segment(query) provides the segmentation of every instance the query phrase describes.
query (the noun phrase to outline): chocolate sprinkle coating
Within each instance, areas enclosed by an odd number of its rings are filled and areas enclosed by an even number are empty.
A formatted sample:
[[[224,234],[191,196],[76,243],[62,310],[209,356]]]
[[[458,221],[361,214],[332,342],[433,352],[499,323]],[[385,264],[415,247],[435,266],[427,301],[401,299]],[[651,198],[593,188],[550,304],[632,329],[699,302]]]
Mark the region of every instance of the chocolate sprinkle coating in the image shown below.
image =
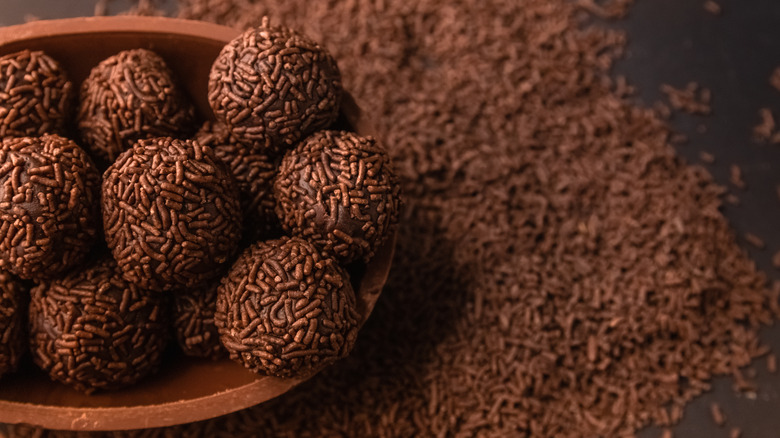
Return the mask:
[[[333,259],[324,257],[316,247],[301,238],[285,238],[257,243],[246,250],[235,263],[219,287],[215,319],[222,341],[232,358],[254,372],[283,377],[299,377],[308,375],[349,354],[357,337],[359,316],[356,311],[355,296],[347,274]]]
[[[210,147],[205,147],[194,141],[165,138],[139,140],[134,147],[120,155],[104,174],[103,187],[103,220],[106,242],[124,273],[124,278],[142,288],[160,291],[202,285],[219,275],[218,267],[228,261],[237,249],[241,231],[241,222],[238,192],[232,176]]]
[[[20,283],[9,274],[4,272],[0,272],[0,377],[16,369],[26,349],[26,332],[24,322],[24,315],[26,311],[26,294]]]
[[[63,278],[33,288],[29,312],[31,349],[35,363],[56,380],[88,393],[98,390],[118,389],[134,383],[157,369],[167,340],[166,312],[160,295],[142,289],[124,280],[114,261],[109,256],[83,270],[73,271]]]
[[[38,279],[55,275],[79,263],[89,251],[99,232],[98,214],[99,202],[99,175],[88,154],[72,141],[56,135],[45,135],[39,138],[21,137],[3,139],[0,145],[0,241],[0,267],[26,279]]]
[[[320,131],[311,136],[285,155],[274,184],[277,201],[277,213],[285,230],[313,242],[345,263],[360,259],[369,260],[378,246],[384,242],[390,228],[397,223],[400,207],[400,187],[387,154],[372,137],[364,137],[346,131]]]
[[[273,183],[281,156],[274,156],[267,153],[259,152],[240,143],[232,137],[224,124],[219,123],[205,122],[194,138],[202,145],[212,147],[216,155],[228,166],[237,182],[244,221],[244,230],[247,237],[254,241],[266,238],[276,237],[281,234],[281,225],[275,211],[276,202],[273,192]]]
[[[334,59],[323,47],[306,37],[286,27],[271,27],[266,16],[259,27],[248,30],[225,46],[212,66],[209,81],[208,100],[218,120],[224,122],[235,137],[249,146],[282,151],[316,130],[323,129],[332,124],[337,118],[342,91],[340,71]]]
[[[191,356],[215,359],[219,359],[227,356],[227,352],[220,342],[217,328],[214,322],[214,314],[216,310],[217,289],[220,281],[217,281],[207,286],[174,294],[174,300],[172,324],[177,342],[182,350],[186,355]]]
[[[0,137],[40,136],[46,133],[64,135],[68,116],[71,112],[74,97],[73,84],[68,79],[67,75],[57,61],[40,51],[26,50],[0,57]]]
[[[121,52],[104,60],[93,69],[81,87],[81,99],[78,116],[78,126],[85,144],[95,156],[110,163],[123,151],[129,149],[137,140],[158,137],[187,137],[194,131],[195,109],[174,82],[173,74],[161,57],[149,50],[136,49]]]

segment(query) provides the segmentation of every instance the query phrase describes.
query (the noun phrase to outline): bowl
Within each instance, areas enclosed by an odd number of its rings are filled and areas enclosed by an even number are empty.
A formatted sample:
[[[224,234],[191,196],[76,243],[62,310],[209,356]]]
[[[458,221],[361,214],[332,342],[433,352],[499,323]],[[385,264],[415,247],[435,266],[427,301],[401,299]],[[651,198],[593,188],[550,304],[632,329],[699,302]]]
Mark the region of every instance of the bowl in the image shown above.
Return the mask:
[[[18,372],[0,378],[0,423],[16,424],[23,423],[50,429],[92,431],[122,430],[169,426],[212,418],[256,405],[285,393],[305,379],[284,379],[258,375],[227,359],[215,361],[185,357],[169,348],[160,372],[124,390],[86,395],[51,380],[28,359]],[[214,117],[207,103],[207,81],[211,64],[225,44],[239,34],[239,30],[207,23],[158,17],[92,17],[86,18],[40,21],[0,29],[0,56],[25,49],[44,51],[61,63],[77,86],[86,78],[91,68],[107,57],[126,49],[145,48],[155,51],[164,58],[192,99],[204,119]],[[368,265],[357,264],[348,267],[357,296],[361,324],[369,317],[387,279],[395,246],[396,235],[392,235]],[[371,127],[350,95],[345,92],[339,124],[361,134],[372,134]]]

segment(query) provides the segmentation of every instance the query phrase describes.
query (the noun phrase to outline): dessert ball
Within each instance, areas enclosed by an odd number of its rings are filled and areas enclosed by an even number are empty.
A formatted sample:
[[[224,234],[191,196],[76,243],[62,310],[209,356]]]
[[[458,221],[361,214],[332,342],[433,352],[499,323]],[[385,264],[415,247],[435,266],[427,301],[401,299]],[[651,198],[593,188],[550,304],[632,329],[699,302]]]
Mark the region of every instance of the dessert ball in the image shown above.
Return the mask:
[[[78,115],[78,126],[86,147],[96,157],[111,164],[121,152],[130,148],[137,140],[158,137],[188,137],[196,129],[194,108],[174,82],[173,75],[161,57],[149,50],[136,49],[121,52],[103,61],[94,68],[81,87],[81,100]]]
[[[167,138],[140,140],[140,142],[122,154],[105,172],[103,182],[103,222],[106,241],[127,280],[142,288],[160,291],[200,286],[220,275],[219,267],[227,262],[235,252],[241,236],[241,220],[238,193],[233,177],[211,148],[192,141]]]
[[[388,156],[372,137],[362,137],[353,133],[341,131],[320,131],[311,136],[286,154],[281,164],[274,186],[277,203],[277,213],[285,230],[313,242],[343,263],[361,259],[368,261],[387,236],[390,228],[397,222],[400,208],[399,186]]]
[[[266,17],[260,27],[248,30],[225,46],[214,63],[210,72],[208,99],[217,119],[224,123],[236,138],[250,146],[268,149],[282,150],[296,143],[302,138],[317,130],[326,128],[336,120],[342,91],[340,72],[335,61],[327,51],[315,42],[286,27],[271,27]]]
[[[308,375],[349,354],[356,340],[359,316],[356,311],[355,296],[347,274],[333,259],[323,257],[317,248],[304,239],[286,238],[256,243],[245,251],[234,264],[219,288],[215,318],[222,342],[233,359],[255,372],[282,377],[298,377]]]
[[[40,136],[46,133],[65,134],[68,117],[72,110],[74,95],[73,85],[58,62],[40,51],[26,50],[0,57],[0,111],[0,137]]]
[[[227,352],[220,342],[218,332],[214,320],[216,305],[217,289],[219,285],[218,280],[206,286],[184,291],[179,291],[173,296],[174,302],[172,313],[172,324],[178,344],[184,353],[189,356],[217,359],[227,356]]]
[[[29,318],[31,351],[35,362],[54,379],[88,393],[98,390],[118,389],[134,383],[157,369],[167,340],[166,312],[161,295],[144,290],[123,279],[113,259],[106,257],[84,269],[72,271],[63,278],[41,284],[32,289]]]
[[[88,155],[72,141],[56,135],[46,135],[36,138],[25,137],[5,138],[0,145],[0,268],[26,279],[38,279],[55,275],[77,264],[86,256],[99,233],[99,186],[100,176]]]
[[[281,234],[281,226],[275,212],[275,199],[273,193],[273,182],[281,156],[273,156],[248,147],[236,141],[229,133],[224,124],[218,123],[206,122],[196,135],[194,139],[204,146],[211,146],[218,157],[228,166],[236,180],[239,191],[244,228],[244,233],[248,239],[255,240],[276,237]]]
[[[15,370],[26,349],[26,330],[24,317],[27,310],[27,304],[26,293],[19,282],[6,272],[0,272],[0,379],[4,375]]]

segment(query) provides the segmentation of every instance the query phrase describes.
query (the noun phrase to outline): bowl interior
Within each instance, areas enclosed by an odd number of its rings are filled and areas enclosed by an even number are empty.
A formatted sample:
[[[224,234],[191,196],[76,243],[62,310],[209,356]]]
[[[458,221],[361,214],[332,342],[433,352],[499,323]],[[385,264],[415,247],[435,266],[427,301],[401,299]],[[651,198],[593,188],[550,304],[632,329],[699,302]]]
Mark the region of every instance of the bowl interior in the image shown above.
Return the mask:
[[[165,426],[207,419],[252,406],[282,394],[302,381],[259,376],[228,360],[212,361],[185,357],[170,348],[160,372],[129,388],[119,391],[85,395],[51,380],[28,360],[18,372],[0,378],[0,422],[30,424],[59,430],[119,430]],[[212,63],[223,46],[238,34],[237,30],[206,23],[156,17],[92,17],[36,22],[0,29],[0,56],[25,49],[42,50],[60,62],[78,87],[90,70],[102,60],[122,50],[140,48],[153,50],[163,57],[195,104],[203,120],[213,117],[206,98],[208,75]],[[369,264],[349,266],[363,321],[369,316],[387,278],[395,242],[393,235]],[[339,124],[364,134],[372,132],[350,96],[345,95]]]

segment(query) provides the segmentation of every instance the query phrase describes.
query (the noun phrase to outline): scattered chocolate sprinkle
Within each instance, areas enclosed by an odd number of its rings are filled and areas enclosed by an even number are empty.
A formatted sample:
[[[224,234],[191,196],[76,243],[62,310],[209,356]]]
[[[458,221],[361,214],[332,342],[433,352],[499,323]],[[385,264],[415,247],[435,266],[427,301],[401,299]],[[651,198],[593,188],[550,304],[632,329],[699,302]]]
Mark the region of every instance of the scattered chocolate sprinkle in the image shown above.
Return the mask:
[[[680,110],[692,114],[708,115],[711,111],[710,103],[711,101],[711,93],[709,89],[701,87],[697,82],[691,82],[683,89],[678,89],[667,84],[661,85],[660,90],[666,95],[670,103],[675,110]]]
[[[26,343],[25,316],[27,308],[27,302],[26,293],[19,281],[6,272],[0,272],[0,379],[6,374],[16,370],[26,349]]]
[[[140,287],[155,290],[168,290],[202,285],[220,274],[219,267],[227,263],[236,250],[240,236],[241,217],[237,190],[233,177],[211,148],[192,141],[167,138],[139,140],[135,146],[121,154],[105,173],[103,183],[103,222],[106,241],[124,273],[124,278]]]
[[[775,253],[772,258],[772,263],[774,267],[780,269],[780,251],[779,251]]]
[[[29,311],[31,352],[35,363],[56,380],[88,393],[98,390],[118,389],[134,383],[156,370],[167,340],[166,312],[160,295],[143,290],[123,280],[114,260],[109,257],[98,261],[83,270],[74,270],[63,278],[33,287]]]
[[[194,131],[194,108],[186,99],[174,82],[173,74],[160,56],[147,49],[125,50],[108,58],[96,66],[81,86],[81,99],[78,116],[78,126],[86,146],[94,156],[111,164],[121,152],[130,148],[137,140],[155,137],[187,137]]]
[[[766,363],[767,371],[772,374],[775,374],[777,371],[777,359],[775,354],[771,353],[767,355]]]
[[[710,410],[714,423],[719,426],[723,426],[725,424],[726,420],[725,416],[720,406],[717,402],[712,402],[710,405]]]
[[[731,193],[730,193],[725,196],[724,200],[729,204],[734,205],[739,205],[740,203],[740,198],[737,196]]]
[[[712,0],[706,0],[703,5],[704,9],[708,12],[714,15],[720,15],[722,12],[722,7],[716,2]]]
[[[283,151],[315,131],[326,128],[336,120],[342,92],[341,76],[335,60],[323,47],[297,32],[282,26],[271,27],[269,19],[264,17],[259,27],[248,30],[225,46],[214,63],[210,74],[208,98],[217,119],[225,123],[235,138],[251,146],[268,150]]]
[[[731,438],[740,438],[741,436],[741,429],[736,427],[732,427],[734,428],[731,428],[729,436]]]
[[[26,279],[40,279],[55,275],[79,263],[87,254],[98,236],[99,186],[99,175],[87,154],[72,141],[56,135],[45,135],[37,138],[24,137],[4,138],[0,146],[0,250],[0,267]]]
[[[661,436],[661,438],[673,438],[674,436],[674,435],[671,429],[665,428],[667,429],[663,429]]]
[[[780,133],[777,129],[773,113],[770,108],[761,108],[759,111],[759,115],[761,122],[752,129],[755,137],[758,141],[776,144],[780,144]]]
[[[277,213],[285,230],[313,242],[325,251],[345,263],[361,259],[368,261],[389,234],[389,230],[397,223],[400,210],[400,187],[386,151],[371,137],[364,137],[346,131],[320,131],[309,137],[285,155],[274,183],[274,189],[277,201]]]
[[[281,225],[275,211],[276,202],[273,192],[273,182],[281,156],[273,156],[257,151],[259,148],[248,147],[233,139],[223,124],[206,122],[194,137],[201,145],[213,147],[215,153],[229,168],[236,180],[240,195],[241,209],[243,214],[244,232],[247,238],[253,241],[281,236]]]
[[[45,134],[64,134],[74,98],[73,84],[69,81],[65,72],[57,61],[40,51],[26,50],[0,57],[0,138],[7,137],[39,136]]]
[[[754,234],[749,232],[745,234],[745,240],[750,244],[756,248],[759,249],[764,249],[766,245],[764,241],[760,238]]]
[[[223,343],[233,359],[255,372],[283,377],[296,377],[308,375],[349,354],[357,337],[358,321],[354,293],[347,274],[333,259],[323,257],[311,243],[300,239],[286,238],[257,243],[245,251],[234,264],[218,291],[215,319]]]
[[[186,355],[214,359],[224,358],[228,354],[219,341],[219,335],[214,320],[214,315],[216,308],[217,289],[219,280],[204,287],[174,293],[174,303],[172,311],[172,324],[178,344]]]
[[[699,157],[701,161],[707,164],[714,164],[715,162],[715,158],[712,154],[705,151],[702,151],[699,153]]]
[[[730,165],[730,180],[731,184],[740,189],[744,190],[748,187],[743,178],[743,174],[741,168],[735,164]]]
[[[780,91],[780,67],[777,67],[772,73],[770,77],[769,84],[773,87],[778,91]]]

